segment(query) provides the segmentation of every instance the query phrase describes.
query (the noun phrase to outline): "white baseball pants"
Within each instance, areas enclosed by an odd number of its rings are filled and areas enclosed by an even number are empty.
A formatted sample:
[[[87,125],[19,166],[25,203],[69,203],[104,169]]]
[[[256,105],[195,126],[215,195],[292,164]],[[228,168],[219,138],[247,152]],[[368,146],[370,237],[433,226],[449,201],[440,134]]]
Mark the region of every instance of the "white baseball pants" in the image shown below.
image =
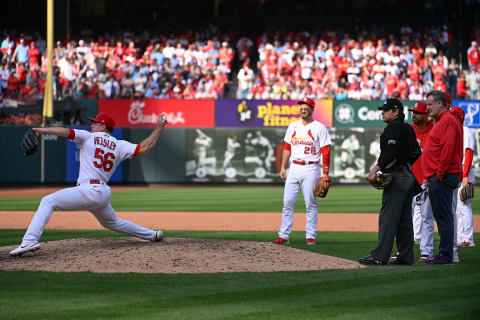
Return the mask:
[[[289,169],[285,184],[282,217],[282,223],[280,231],[278,234],[280,237],[288,240],[293,227],[294,207],[300,191],[301,190],[304,197],[306,208],[306,238],[316,238],[318,214],[317,207],[317,200],[314,191],[314,189],[321,175],[321,168],[319,164],[301,165],[292,163]]]
[[[23,241],[33,242],[37,242],[40,238],[46,225],[51,217],[53,210],[62,211],[67,211],[86,210],[91,212],[96,218],[102,226],[108,229],[138,237],[148,240],[153,240],[155,236],[155,231],[118,218],[110,203],[111,194],[111,190],[109,186],[105,184],[91,184],[88,182],[76,187],[67,188],[43,197],[39,206],[23,238]]]
[[[474,230],[474,220],[471,203],[471,200],[469,199],[464,202],[460,200],[460,188],[457,193],[457,205],[456,209],[457,221],[457,243],[461,243],[465,241],[470,242],[470,246],[474,246],[474,236],[473,238]]]
[[[421,206],[416,205],[415,198],[412,202],[412,217],[414,236],[414,241],[415,243],[419,243],[421,238],[421,233],[422,217],[422,213]]]
[[[423,205],[415,207],[419,207],[421,213],[420,236],[420,247],[421,255],[426,255],[433,256],[434,250],[434,222],[433,213],[429,197],[427,197]]]

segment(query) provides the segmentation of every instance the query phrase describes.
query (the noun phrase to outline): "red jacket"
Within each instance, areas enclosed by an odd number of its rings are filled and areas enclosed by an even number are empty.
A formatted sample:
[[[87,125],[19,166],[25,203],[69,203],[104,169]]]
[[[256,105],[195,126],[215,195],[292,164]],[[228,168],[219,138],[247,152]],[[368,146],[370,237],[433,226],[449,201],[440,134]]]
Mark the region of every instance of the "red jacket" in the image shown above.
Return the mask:
[[[432,122],[428,122],[428,125],[422,130],[418,130],[413,123],[412,126],[414,130],[417,141],[423,153],[423,150],[426,143],[429,133],[433,126]],[[413,172],[419,184],[422,184],[423,180],[422,165],[422,156],[420,156],[417,160],[412,166]]]
[[[422,154],[422,166],[424,179],[428,179],[436,174],[441,181],[446,173],[459,174],[461,177],[462,171],[463,147],[463,129],[457,120],[450,112],[446,111],[435,118],[436,122],[429,134]]]

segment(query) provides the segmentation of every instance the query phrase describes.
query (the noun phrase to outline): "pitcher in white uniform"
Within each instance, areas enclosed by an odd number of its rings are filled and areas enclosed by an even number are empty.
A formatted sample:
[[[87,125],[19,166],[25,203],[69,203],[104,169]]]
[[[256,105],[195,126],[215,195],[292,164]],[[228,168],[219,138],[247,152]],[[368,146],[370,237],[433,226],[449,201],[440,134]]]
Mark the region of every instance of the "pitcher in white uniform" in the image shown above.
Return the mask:
[[[105,228],[155,242],[160,242],[165,238],[161,230],[155,231],[118,218],[110,203],[111,195],[111,190],[107,183],[117,167],[123,160],[132,158],[139,155],[147,154],[155,145],[167,122],[164,113],[159,117],[155,128],[151,134],[139,144],[133,144],[127,141],[115,139],[111,134],[115,126],[114,118],[104,113],[99,113],[96,118],[89,118],[92,122],[90,132],[84,130],[70,129],[60,127],[44,128],[32,128],[38,134],[49,134],[67,138],[73,141],[80,150],[80,170],[76,187],[67,188],[43,197],[39,206],[23,238],[21,245],[10,253],[11,256],[20,256],[26,252],[35,251],[40,248],[39,239],[54,210],[62,211],[89,210]]]
[[[284,147],[280,175],[282,179],[286,179],[284,193],[284,201],[282,213],[282,225],[277,239],[273,241],[276,244],[288,244],[289,240],[289,236],[292,230],[294,214],[294,206],[301,189],[304,197],[306,208],[306,244],[311,245],[316,244],[317,221],[317,200],[314,191],[315,186],[322,175],[328,177],[330,161],[330,149],[331,141],[326,127],[322,124],[312,118],[315,103],[313,99],[306,97],[298,102],[302,120],[296,121],[291,123],[288,128],[284,140]],[[286,171],[286,167],[291,157],[291,165],[287,176]],[[320,162],[320,155],[322,155],[323,169],[323,174]]]

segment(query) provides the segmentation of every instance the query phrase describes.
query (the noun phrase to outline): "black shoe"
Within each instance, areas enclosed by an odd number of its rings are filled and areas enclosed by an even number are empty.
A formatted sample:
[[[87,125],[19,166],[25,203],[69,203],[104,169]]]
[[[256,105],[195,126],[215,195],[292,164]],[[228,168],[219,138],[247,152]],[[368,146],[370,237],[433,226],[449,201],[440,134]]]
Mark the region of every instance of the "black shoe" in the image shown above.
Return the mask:
[[[358,260],[360,264],[369,265],[386,265],[387,263],[377,259],[371,256],[367,256],[363,258],[361,258]]]
[[[426,262],[426,264],[432,265],[441,264],[453,264],[453,263],[452,259],[442,254],[439,254],[432,259]]]
[[[401,261],[400,262],[397,258],[395,261],[389,261],[389,265],[409,265],[407,266],[413,265],[413,263],[409,263]]]

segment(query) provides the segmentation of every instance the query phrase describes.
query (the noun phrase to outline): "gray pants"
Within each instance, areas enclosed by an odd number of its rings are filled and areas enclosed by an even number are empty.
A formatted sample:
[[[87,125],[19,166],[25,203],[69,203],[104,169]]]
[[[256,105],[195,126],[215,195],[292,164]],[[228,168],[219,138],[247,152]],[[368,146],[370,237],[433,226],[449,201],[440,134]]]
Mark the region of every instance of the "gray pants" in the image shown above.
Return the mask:
[[[392,173],[392,183],[388,188],[383,191],[382,200],[382,206],[379,217],[378,245],[371,253],[372,257],[387,263],[391,254],[395,237],[397,242],[398,256],[397,262],[404,264],[414,264],[413,239],[413,228],[411,214],[411,205],[414,194],[414,177],[411,169],[406,166],[397,167]]]

